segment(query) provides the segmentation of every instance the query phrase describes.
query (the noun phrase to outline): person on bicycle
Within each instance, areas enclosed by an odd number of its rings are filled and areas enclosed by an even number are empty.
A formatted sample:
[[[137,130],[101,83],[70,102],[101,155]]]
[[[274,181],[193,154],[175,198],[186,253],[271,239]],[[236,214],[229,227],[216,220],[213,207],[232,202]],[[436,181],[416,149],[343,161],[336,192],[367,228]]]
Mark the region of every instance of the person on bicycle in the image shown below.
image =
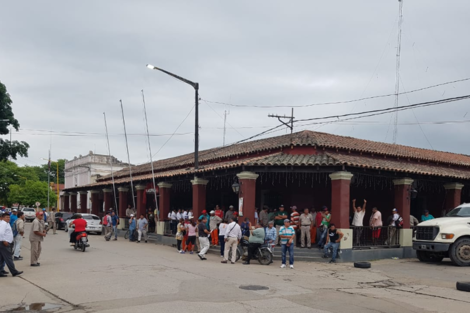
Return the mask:
[[[81,214],[77,214],[76,216],[77,218],[70,223],[69,223],[68,227],[71,228],[73,224],[75,228],[73,232],[71,233],[70,238],[70,242],[72,246],[75,245],[76,241],[76,236],[82,232],[85,232],[86,230],[87,223],[85,219],[83,219]]]

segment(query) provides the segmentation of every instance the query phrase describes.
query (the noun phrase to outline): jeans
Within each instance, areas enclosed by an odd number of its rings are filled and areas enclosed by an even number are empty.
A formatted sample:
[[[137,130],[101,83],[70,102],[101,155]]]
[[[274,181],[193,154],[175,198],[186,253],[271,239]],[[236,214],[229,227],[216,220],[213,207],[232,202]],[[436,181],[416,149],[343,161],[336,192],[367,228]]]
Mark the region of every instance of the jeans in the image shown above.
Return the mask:
[[[337,253],[340,243],[331,242],[330,240],[324,247],[324,254],[327,255],[328,251],[328,250],[331,246],[333,249],[332,261],[335,261],[336,259]]]
[[[117,225],[112,227],[114,233],[115,239],[117,239],[118,233]],[[112,235],[111,236],[112,238]]]
[[[18,257],[17,258],[20,256],[22,240],[23,236],[20,234],[18,234],[14,239],[15,244],[14,257]]]
[[[323,247],[325,245],[327,233],[328,232],[328,228],[324,227],[322,232],[321,235],[318,245],[319,247]]]
[[[201,257],[205,257],[205,255],[208,250],[210,246],[209,239],[206,237],[199,237],[199,241],[201,246],[201,250],[199,254]]]
[[[225,255],[224,254],[225,247],[225,243],[224,236],[219,236],[220,252],[221,256]]]
[[[285,244],[281,244],[282,258],[282,264],[286,265],[286,252],[289,251],[289,264],[292,265],[294,264],[294,245],[293,243],[289,246],[288,246]]]
[[[180,251],[181,251],[181,248],[182,240],[177,240],[177,250]]]
[[[129,241],[135,241],[134,235],[135,233],[135,229],[129,229]]]

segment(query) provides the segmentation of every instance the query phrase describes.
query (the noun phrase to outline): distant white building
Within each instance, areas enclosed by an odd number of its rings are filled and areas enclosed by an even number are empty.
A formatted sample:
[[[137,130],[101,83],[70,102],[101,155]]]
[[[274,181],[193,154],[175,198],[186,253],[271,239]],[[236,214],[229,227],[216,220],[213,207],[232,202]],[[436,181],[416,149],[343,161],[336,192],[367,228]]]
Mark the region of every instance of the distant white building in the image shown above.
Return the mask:
[[[94,183],[96,182],[97,178],[111,174],[111,167],[114,172],[118,171],[128,166],[128,163],[124,163],[112,156],[106,155],[94,154],[91,150],[88,155],[76,157],[72,160],[65,162],[65,188],[77,187]],[[91,207],[91,195],[88,194],[86,207],[89,211]],[[81,207],[80,198],[77,196],[77,207]]]

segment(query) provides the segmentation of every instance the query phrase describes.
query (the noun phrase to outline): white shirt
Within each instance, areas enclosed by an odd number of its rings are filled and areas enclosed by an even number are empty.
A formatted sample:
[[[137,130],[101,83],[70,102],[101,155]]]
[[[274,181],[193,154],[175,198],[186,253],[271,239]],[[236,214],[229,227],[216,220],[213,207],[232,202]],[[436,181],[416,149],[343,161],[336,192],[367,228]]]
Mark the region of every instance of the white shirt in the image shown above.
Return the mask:
[[[192,212],[189,212],[188,215],[188,219],[190,219],[194,218],[194,216]]]
[[[226,234],[228,224],[224,223],[220,223],[219,226],[219,236],[225,236],[225,232]]]
[[[176,215],[176,219],[179,221],[182,217],[181,213],[178,212]]]
[[[355,211],[352,223],[353,226],[358,226],[362,227],[363,225],[363,221],[365,214],[365,210],[361,210],[360,212]]]
[[[228,224],[226,232],[224,238],[236,238],[241,239],[242,235],[241,229],[239,224],[235,222],[231,222],[233,223]]]
[[[176,214],[175,212],[171,212],[171,218],[172,220],[176,220],[177,219]]]
[[[6,241],[7,242],[11,244],[13,241],[13,233],[10,224],[2,220],[1,222],[0,220],[0,242]]]
[[[184,219],[187,219],[188,217],[188,212],[187,211],[183,211],[183,215],[182,213]]]
[[[258,212],[255,211],[254,216],[255,220],[258,221]]]
[[[390,226],[395,226],[395,220],[396,222],[399,218],[399,214],[395,213],[393,214],[393,218],[391,222]]]
[[[173,213],[169,212],[168,215],[168,219],[171,219],[171,214]]]

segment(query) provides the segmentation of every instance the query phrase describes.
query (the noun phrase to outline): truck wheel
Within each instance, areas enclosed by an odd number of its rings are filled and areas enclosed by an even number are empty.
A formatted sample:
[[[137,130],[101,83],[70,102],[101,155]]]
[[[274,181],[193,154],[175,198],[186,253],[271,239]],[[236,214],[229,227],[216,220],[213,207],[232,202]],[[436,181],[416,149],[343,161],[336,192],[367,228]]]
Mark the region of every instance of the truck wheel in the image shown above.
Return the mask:
[[[437,263],[442,261],[444,257],[445,256],[441,255],[426,251],[417,251],[417,258],[422,262],[435,262]]]
[[[459,266],[470,266],[470,239],[468,238],[460,238],[453,244],[452,245],[449,252],[449,255],[453,263]]]

